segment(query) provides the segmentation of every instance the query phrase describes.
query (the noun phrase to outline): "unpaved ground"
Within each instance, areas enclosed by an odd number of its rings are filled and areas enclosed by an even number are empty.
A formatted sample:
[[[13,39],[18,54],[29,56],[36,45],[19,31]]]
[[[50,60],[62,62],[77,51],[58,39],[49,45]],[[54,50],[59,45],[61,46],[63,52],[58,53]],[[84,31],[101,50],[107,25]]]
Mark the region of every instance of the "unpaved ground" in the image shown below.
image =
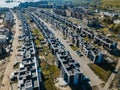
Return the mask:
[[[15,70],[13,70],[13,66],[17,61],[16,54],[17,56],[17,46],[19,46],[18,40],[19,32],[19,22],[15,14],[14,15],[15,20],[16,18],[16,23],[14,27],[13,28],[13,29],[16,33],[14,35],[13,45],[12,46],[13,52],[10,53],[13,54],[9,57],[9,61],[6,67],[4,75],[2,82],[3,85],[4,83],[4,86],[1,86],[0,90],[15,90],[17,89],[14,89],[18,87],[15,85],[10,85],[10,81],[9,78],[10,74]]]
[[[120,42],[118,42],[118,46],[117,46],[120,51]]]

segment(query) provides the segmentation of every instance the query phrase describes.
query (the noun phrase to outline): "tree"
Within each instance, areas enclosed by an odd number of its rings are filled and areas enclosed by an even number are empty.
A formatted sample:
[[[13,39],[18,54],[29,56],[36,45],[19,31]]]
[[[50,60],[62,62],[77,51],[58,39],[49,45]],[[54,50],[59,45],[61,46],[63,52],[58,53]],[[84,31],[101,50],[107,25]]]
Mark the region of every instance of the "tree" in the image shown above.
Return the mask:
[[[120,34],[120,24],[114,24],[112,27],[113,32],[117,34]]]

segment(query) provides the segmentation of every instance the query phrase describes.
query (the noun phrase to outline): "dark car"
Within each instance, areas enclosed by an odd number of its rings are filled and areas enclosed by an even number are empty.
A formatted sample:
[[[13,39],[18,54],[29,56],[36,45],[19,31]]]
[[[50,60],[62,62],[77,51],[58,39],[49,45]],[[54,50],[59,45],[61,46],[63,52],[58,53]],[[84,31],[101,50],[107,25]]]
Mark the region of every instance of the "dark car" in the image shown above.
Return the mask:
[[[83,56],[83,54],[78,50],[76,52],[78,56],[79,54],[79,57]]]
[[[88,77],[84,77],[83,80],[87,82],[91,81],[90,80]]]

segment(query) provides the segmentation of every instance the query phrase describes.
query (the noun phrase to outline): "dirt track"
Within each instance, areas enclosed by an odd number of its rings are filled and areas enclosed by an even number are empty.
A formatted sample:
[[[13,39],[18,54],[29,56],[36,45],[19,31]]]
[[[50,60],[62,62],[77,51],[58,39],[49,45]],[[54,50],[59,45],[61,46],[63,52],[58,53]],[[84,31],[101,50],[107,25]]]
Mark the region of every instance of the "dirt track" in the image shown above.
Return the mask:
[[[13,28],[14,32],[15,30],[14,38],[12,46],[13,52],[10,53],[12,54],[9,58],[9,62],[7,64],[4,75],[2,82],[3,85],[4,83],[4,86],[1,86],[0,90],[12,90],[17,90],[15,88],[13,89],[12,88],[11,86],[13,85],[10,85],[10,81],[9,78],[10,74],[14,71],[13,68],[13,66],[16,62],[16,57],[15,57],[17,54],[17,49],[16,49],[19,44],[17,38],[18,40],[19,32],[19,22],[15,14],[16,13],[12,13],[14,14],[15,22],[16,23]]]

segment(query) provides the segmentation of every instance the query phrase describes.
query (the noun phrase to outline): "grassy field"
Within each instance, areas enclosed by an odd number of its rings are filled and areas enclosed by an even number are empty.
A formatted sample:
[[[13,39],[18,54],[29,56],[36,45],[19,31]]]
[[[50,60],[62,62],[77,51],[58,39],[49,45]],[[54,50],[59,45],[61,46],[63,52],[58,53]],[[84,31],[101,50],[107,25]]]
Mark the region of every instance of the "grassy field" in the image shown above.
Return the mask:
[[[46,90],[57,90],[55,86],[54,85],[54,79],[58,77],[60,74],[60,70],[54,65],[55,61],[55,59],[50,50],[49,51],[49,47],[45,44],[41,44],[40,41],[44,40],[44,37],[43,37],[41,32],[37,29],[36,29],[32,31],[33,35],[38,38],[35,40],[36,45],[42,45],[40,46],[44,49],[40,51],[39,52],[39,56],[41,56],[45,57],[45,59],[41,61],[40,66],[40,67],[42,71],[43,76],[44,88]]]
[[[99,76],[99,78],[105,81],[107,81],[111,73],[111,71],[110,70],[106,70],[97,65],[96,65],[92,63],[87,65],[93,70],[95,74]]]
[[[43,50],[39,52],[40,57],[41,56],[46,55],[44,54],[49,52],[49,48],[47,46],[43,46]]]
[[[57,67],[53,65],[49,65],[46,61],[42,61],[40,65],[41,65],[41,67],[44,77],[44,81],[45,89],[48,90],[57,90],[54,85],[54,79],[60,75],[60,71]]]
[[[35,41],[36,45],[39,45],[40,43],[40,41],[44,40],[44,36],[43,38],[42,33],[39,33],[41,32],[37,29],[33,29],[35,30],[32,30],[33,35],[37,36],[37,39]]]

